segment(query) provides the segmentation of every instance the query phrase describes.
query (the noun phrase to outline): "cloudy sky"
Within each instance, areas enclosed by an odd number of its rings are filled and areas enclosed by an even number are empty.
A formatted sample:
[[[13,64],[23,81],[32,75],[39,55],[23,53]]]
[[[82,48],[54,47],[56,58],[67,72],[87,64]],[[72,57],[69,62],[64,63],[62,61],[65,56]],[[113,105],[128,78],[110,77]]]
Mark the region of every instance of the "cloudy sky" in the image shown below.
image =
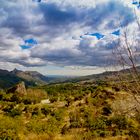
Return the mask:
[[[59,0],[43,0],[39,3],[38,0],[0,0],[0,69],[6,69],[11,70],[16,67],[16,68],[24,70],[36,70],[44,74],[59,75],[88,75],[94,73],[98,73],[104,71],[104,67],[109,67],[114,62],[115,58],[112,53],[112,49],[116,46],[117,42],[122,35],[122,31],[128,27],[132,33],[136,28],[135,23],[135,16],[134,11],[139,14],[139,7],[138,3],[131,3],[134,1],[128,0]]]

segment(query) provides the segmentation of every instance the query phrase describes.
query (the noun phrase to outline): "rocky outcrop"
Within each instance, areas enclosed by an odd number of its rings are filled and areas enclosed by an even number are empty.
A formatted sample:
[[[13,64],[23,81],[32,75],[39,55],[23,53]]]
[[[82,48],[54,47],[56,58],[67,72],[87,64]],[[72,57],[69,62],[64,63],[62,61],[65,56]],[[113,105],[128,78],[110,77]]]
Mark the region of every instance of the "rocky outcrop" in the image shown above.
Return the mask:
[[[7,93],[19,93],[21,95],[26,95],[27,93],[26,89],[25,84],[24,82],[21,82],[11,88],[7,90]]]

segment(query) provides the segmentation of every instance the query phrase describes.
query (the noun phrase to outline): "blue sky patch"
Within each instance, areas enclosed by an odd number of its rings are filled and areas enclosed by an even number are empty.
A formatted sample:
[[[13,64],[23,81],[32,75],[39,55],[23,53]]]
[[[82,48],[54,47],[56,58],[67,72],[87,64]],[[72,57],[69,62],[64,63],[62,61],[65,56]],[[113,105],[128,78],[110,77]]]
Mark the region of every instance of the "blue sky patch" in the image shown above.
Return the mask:
[[[138,9],[140,9],[140,1],[138,2],[137,0],[133,0],[132,3],[133,5],[137,6]]]
[[[37,41],[36,40],[31,38],[32,39],[28,39],[24,41],[26,45],[27,44],[36,45],[37,43]]]
[[[120,30],[121,29],[117,30],[111,33],[114,35],[119,36],[120,34]]]
[[[23,49],[29,49],[38,44],[36,40],[31,38],[32,39],[28,39],[24,40],[24,44],[19,46]]]
[[[98,33],[91,33],[93,34],[89,34],[87,35],[95,36],[98,40],[102,39],[105,35]]]
[[[41,2],[41,0],[31,0],[34,2]]]
[[[132,2],[133,5],[138,5],[138,1],[134,0]]]
[[[32,46],[22,45],[19,46],[23,49],[23,50],[32,48]]]
[[[137,7],[139,10],[140,8],[140,2]]]

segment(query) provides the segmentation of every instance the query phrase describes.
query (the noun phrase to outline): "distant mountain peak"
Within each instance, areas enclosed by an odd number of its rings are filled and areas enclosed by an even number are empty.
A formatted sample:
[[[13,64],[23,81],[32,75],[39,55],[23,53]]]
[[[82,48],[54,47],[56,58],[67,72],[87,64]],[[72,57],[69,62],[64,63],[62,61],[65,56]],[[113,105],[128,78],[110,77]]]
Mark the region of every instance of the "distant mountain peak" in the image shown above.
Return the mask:
[[[18,72],[22,72],[22,71],[17,69],[17,68],[14,69],[10,72],[13,74],[17,74]]]

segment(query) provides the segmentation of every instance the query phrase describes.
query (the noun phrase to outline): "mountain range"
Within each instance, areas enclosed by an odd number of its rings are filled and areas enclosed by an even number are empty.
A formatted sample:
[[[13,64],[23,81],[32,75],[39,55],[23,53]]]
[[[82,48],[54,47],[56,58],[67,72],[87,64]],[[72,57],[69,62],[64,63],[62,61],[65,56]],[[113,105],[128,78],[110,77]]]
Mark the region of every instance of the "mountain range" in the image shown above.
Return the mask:
[[[90,81],[94,81],[110,79],[111,80],[112,78],[115,79],[115,77],[118,77],[118,73],[119,71],[119,75],[126,77],[127,73],[128,75],[132,69],[128,69],[117,71],[110,71],[104,72],[100,74],[96,74],[84,76],[75,77],[63,76],[46,76],[36,71],[23,71],[16,69],[15,69],[12,71],[4,70],[0,69],[0,88],[5,89],[3,88],[8,88],[16,84],[21,81],[24,81],[26,86],[31,86],[44,85],[52,83],[56,83],[71,82],[75,82]],[[140,72],[140,67],[137,67],[138,72]]]

